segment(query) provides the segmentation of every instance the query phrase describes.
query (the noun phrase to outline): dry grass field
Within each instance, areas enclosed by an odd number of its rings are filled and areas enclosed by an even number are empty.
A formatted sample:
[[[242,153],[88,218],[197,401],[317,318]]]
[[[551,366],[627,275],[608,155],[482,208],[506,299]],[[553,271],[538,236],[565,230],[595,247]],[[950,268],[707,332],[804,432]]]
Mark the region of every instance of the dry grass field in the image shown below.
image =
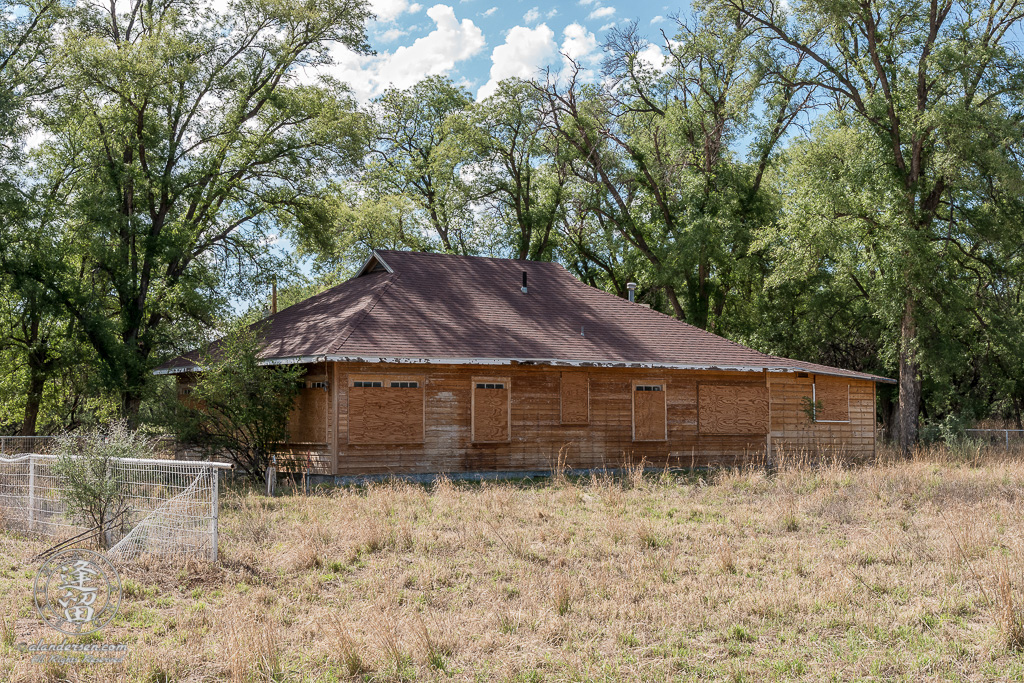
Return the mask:
[[[969,449],[924,451],[908,462],[884,461],[869,465],[788,466],[771,475],[759,469],[718,471],[705,476],[658,474],[522,483],[412,485],[401,482],[272,499],[231,491],[223,498],[220,565],[130,566],[122,571],[126,597],[115,625],[100,632],[103,641],[131,644],[125,665],[83,667],[31,664],[14,644],[54,638],[39,622],[31,603],[32,557],[42,545],[20,537],[0,536],[0,681],[203,681],[478,680],[485,681],[786,680],[1021,680],[1024,671],[1024,453]]]

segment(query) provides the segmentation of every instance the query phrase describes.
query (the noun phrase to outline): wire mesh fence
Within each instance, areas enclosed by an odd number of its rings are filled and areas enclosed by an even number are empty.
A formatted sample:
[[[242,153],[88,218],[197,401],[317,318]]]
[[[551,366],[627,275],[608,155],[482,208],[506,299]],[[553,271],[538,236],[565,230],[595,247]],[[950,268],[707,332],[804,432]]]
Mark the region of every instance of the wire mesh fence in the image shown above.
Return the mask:
[[[219,481],[218,470],[231,467],[224,463],[147,459],[114,459],[110,476],[117,484],[124,512],[114,524],[101,530],[105,534],[110,555],[123,561],[146,555],[161,556],[187,556],[217,559],[217,541]],[[34,535],[61,540],[80,534],[87,526],[68,515],[67,495],[68,484],[56,466],[58,455],[32,453],[8,458],[0,457],[0,526]]]
[[[995,443],[1003,444],[1008,449],[1013,444],[1021,442],[1024,438],[1024,430],[1014,429],[982,429],[967,429],[966,432],[970,436]]]

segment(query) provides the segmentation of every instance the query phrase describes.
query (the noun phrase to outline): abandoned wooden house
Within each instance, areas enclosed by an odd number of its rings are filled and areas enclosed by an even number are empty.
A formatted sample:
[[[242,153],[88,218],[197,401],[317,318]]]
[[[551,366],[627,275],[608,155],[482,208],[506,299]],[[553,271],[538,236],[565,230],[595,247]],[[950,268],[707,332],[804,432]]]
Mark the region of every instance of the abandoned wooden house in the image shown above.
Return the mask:
[[[875,387],[882,377],[763,354],[632,302],[585,285],[556,263],[377,250],[353,279],[272,315],[265,322],[265,362],[304,364],[308,372],[291,416],[289,441],[281,450],[308,458],[317,473],[336,475],[546,470],[556,465],[560,452],[569,468],[614,468],[630,462],[684,467],[731,463],[788,450],[835,448],[852,457],[872,455],[875,448]],[[198,370],[195,353],[172,360],[157,372],[178,375],[184,388]]]

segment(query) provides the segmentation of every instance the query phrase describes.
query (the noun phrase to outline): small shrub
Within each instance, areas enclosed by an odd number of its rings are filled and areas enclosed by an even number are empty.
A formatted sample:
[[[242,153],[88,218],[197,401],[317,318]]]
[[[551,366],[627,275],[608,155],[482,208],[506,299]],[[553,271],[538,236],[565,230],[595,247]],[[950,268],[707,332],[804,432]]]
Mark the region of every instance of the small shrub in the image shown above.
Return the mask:
[[[101,548],[108,549],[112,541],[110,523],[128,509],[124,477],[115,461],[120,458],[142,458],[153,457],[153,442],[140,432],[131,430],[123,420],[104,428],[95,428],[61,436],[57,442],[60,455],[54,466],[55,473],[62,478],[61,495],[67,507],[67,514],[89,527],[99,529],[98,542]],[[126,524],[128,520],[121,520],[120,525]]]

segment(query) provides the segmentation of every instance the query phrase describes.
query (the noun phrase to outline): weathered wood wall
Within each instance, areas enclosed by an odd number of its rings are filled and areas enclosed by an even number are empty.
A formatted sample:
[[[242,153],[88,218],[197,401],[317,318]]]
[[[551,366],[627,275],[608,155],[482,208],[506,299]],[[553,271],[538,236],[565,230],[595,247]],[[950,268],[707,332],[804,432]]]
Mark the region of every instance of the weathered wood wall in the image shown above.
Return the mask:
[[[316,473],[330,474],[334,468],[333,446],[333,417],[332,402],[333,396],[332,367],[324,363],[308,365],[289,419],[288,430],[289,441],[279,446],[280,466],[287,468],[307,468]]]
[[[874,388],[871,382],[832,379],[825,393],[832,397],[819,418],[835,416],[838,385],[849,386],[849,422],[811,422],[801,398],[810,395],[815,377],[801,378],[788,374],[606,368],[567,369],[543,366],[460,366],[339,363],[330,368],[330,414],[326,418],[328,452],[334,451],[334,474],[407,473],[551,469],[564,449],[566,466],[573,468],[617,467],[645,459],[649,465],[694,466],[736,463],[763,456],[769,443],[776,451],[817,450],[843,444],[847,455],[870,455],[874,448]],[[382,395],[367,404],[365,386],[354,392],[353,378],[416,381],[419,389],[372,389]],[[394,424],[395,430],[412,435],[411,442],[399,443],[393,435],[372,434],[373,409],[381,414],[381,424]],[[405,401],[422,394],[422,435],[412,427],[421,414]],[[636,385],[662,385],[662,392],[635,392]],[[481,383],[506,382],[505,389],[476,388]],[[658,411],[663,411],[665,436],[659,439]],[[386,395],[389,391],[405,393],[399,405]],[[642,432],[636,436],[634,413],[639,417]]]
[[[771,399],[771,442],[775,457],[801,457],[806,454],[823,454],[854,458],[870,457],[875,452],[875,387],[873,382],[809,375],[799,377],[795,374],[769,373],[767,378]],[[820,404],[813,421],[809,418],[808,411],[813,396]]]

